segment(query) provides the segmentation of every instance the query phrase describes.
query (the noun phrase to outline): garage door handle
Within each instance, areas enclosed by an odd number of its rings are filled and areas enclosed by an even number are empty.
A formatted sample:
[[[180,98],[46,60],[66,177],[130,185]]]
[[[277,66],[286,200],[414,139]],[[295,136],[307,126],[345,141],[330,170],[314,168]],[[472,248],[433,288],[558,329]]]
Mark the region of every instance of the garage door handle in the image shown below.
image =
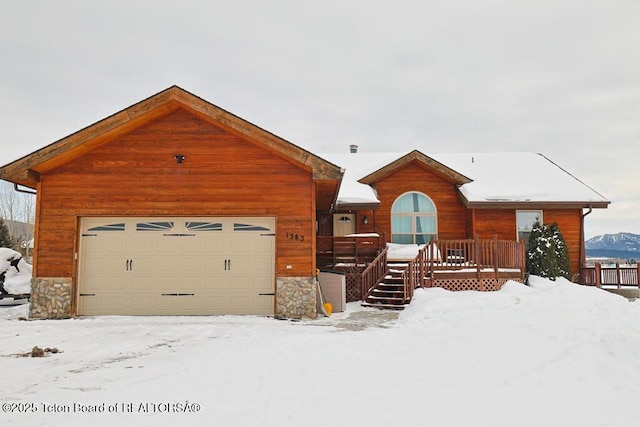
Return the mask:
[[[231,270],[231,260],[229,259],[227,260],[226,258],[225,263],[225,271],[227,271]]]
[[[133,269],[133,260],[128,260],[130,259],[126,260],[126,270],[128,271],[132,271]]]
[[[261,293],[258,295],[263,296],[273,296],[276,294],[272,292],[273,293]]]

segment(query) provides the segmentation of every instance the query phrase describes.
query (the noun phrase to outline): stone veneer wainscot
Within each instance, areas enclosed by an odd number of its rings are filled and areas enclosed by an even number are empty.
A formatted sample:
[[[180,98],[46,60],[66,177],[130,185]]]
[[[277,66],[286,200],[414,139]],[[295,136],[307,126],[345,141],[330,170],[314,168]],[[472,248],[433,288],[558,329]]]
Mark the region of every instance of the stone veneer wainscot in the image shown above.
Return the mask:
[[[317,315],[316,306],[316,283],[314,277],[281,277],[277,279],[276,300],[276,317],[295,319],[315,319]]]
[[[35,319],[62,319],[71,317],[71,288],[72,278],[45,278],[39,277],[32,280],[29,318]]]

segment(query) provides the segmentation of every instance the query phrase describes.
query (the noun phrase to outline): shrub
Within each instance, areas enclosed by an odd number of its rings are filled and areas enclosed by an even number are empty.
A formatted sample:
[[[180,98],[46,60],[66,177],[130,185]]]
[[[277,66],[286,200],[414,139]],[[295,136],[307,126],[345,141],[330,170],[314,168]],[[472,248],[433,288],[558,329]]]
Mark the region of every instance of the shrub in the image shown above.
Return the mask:
[[[556,223],[549,225],[536,222],[533,227],[529,238],[527,252],[527,273],[555,280],[556,277],[564,277],[571,280],[570,264],[567,245]]]

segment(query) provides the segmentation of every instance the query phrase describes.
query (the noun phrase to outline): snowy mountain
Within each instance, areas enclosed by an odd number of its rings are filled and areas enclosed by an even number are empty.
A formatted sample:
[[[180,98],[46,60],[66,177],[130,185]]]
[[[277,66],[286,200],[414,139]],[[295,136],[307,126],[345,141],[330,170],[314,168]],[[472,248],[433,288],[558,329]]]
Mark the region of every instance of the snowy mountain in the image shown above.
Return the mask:
[[[594,257],[627,258],[640,258],[640,235],[622,232],[615,234],[607,234],[594,237],[585,241],[587,256]]]

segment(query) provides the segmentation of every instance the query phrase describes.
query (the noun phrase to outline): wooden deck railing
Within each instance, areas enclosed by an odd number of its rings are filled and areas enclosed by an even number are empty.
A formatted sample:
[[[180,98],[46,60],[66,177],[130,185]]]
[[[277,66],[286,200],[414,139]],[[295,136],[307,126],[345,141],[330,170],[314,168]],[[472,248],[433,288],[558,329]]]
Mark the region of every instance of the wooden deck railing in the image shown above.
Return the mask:
[[[418,279],[416,286],[425,286],[429,277],[433,277],[435,272],[468,270],[469,273],[476,272],[477,277],[488,271],[494,271],[496,279],[499,272],[507,270],[523,278],[526,267],[526,253],[524,243],[494,239],[477,239],[451,240],[439,240],[433,241],[420,250],[414,262],[418,265],[414,267],[417,271],[415,274]]]
[[[600,263],[596,263],[593,267],[585,267],[581,268],[579,282],[584,285],[601,287],[604,286],[616,286],[620,288],[623,286],[633,286],[640,287],[640,265],[624,267],[617,263],[612,267],[604,266]]]
[[[421,250],[424,254],[424,259],[431,271],[438,270],[446,270],[473,269],[480,270],[490,268],[495,270],[504,269],[518,269],[524,271],[526,264],[524,245],[519,242],[494,239],[477,239],[453,240],[437,240],[426,246]]]
[[[417,286],[422,286],[422,269],[420,268],[421,264],[417,260],[413,260],[408,263],[406,270],[402,272],[403,288],[403,297],[405,302],[410,301],[413,296],[414,290]]]
[[[406,270],[402,274],[404,300],[409,301],[412,297],[415,288],[430,286],[430,281],[436,272],[446,273],[448,271],[459,273],[461,278],[469,278],[480,279],[481,273],[484,278],[489,274],[498,279],[499,275],[507,271],[507,278],[516,277],[520,279],[524,278],[526,264],[524,243],[494,239],[476,239],[459,240],[439,240],[433,241],[419,250],[416,258],[408,262]],[[385,247],[374,260],[370,262],[361,275],[362,283],[362,300],[366,300],[378,284],[389,274],[388,262],[388,249]]]
[[[316,263],[318,267],[334,267],[341,264],[352,264],[360,262],[369,262],[374,259],[385,246],[384,238],[377,235],[356,235],[348,237],[320,236],[316,236]]]
[[[366,300],[371,294],[376,285],[380,283],[388,273],[387,258],[387,250],[386,246],[370,264],[366,268],[362,273],[362,301]]]

